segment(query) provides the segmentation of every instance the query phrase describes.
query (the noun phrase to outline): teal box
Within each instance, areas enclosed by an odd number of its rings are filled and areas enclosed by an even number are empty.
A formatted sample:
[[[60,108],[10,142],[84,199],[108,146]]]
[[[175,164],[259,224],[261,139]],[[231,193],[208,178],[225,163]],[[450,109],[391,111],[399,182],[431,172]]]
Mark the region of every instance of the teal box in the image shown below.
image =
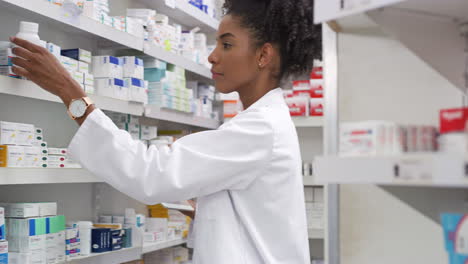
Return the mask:
[[[144,71],[144,78],[146,81],[153,82],[159,82],[164,78],[166,77],[166,71],[164,70],[159,69],[155,68],[145,68]]]

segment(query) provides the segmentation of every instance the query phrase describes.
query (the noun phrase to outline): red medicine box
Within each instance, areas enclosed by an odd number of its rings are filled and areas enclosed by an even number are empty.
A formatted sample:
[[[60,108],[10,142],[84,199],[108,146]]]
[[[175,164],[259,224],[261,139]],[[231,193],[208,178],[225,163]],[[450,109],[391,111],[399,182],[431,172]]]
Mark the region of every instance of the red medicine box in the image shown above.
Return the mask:
[[[453,109],[444,109],[440,111],[440,133],[442,134],[456,132],[464,132],[466,128],[466,123],[468,119],[468,108],[455,108]]]

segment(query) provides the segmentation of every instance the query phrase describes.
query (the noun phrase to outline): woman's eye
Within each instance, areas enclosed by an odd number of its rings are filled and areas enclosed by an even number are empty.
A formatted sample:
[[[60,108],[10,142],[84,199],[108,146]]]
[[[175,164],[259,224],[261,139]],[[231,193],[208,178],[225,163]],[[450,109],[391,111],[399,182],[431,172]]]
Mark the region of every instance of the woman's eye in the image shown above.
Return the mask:
[[[232,47],[232,45],[228,43],[223,43],[223,45],[224,49],[228,49]]]

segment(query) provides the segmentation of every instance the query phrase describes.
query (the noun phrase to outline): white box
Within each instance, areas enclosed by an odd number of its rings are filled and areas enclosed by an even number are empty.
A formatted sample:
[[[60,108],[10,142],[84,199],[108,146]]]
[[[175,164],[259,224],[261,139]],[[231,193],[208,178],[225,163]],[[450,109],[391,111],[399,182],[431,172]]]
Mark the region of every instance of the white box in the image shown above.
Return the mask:
[[[9,264],[31,264],[31,254],[29,253],[25,253],[9,252]]]
[[[24,167],[25,163],[25,147],[21,146],[10,146],[0,145],[0,153],[3,153],[3,156],[7,158],[4,160],[0,159],[0,166],[5,167],[15,168],[19,168]]]
[[[155,126],[150,126],[142,125],[140,126],[141,132],[141,139],[144,140],[151,140],[157,138],[157,136],[158,128]]]
[[[85,73],[84,76],[84,81],[85,87],[88,86],[94,86],[94,77],[93,75],[89,73]]]
[[[47,43],[47,47],[46,45],[48,51],[51,52],[59,61],[61,58],[61,47],[55,44],[51,43]]]
[[[47,264],[54,264],[58,263],[57,258],[57,249],[56,251],[57,243],[57,238],[56,238],[58,234],[57,233],[54,233],[50,234],[46,234],[46,258]]]
[[[134,78],[142,80],[144,79],[144,64],[142,59],[132,56],[127,56],[125,57],[121,57],[123,65],[123,77],[126,78]]]
[[[24,147],[24,153],[25,151],[24,160],[24,167],[31,168],[35,168],[40,167],[41,161],[41,149],[40,147],[32,146],[27,146],[29,147]]]
[[[58,232],[56,238],[57,239],[56,244],[56,250],[57,262],[62,263],[60,262],[64,262],[66,257],[65,254],[66,243],[65,234],[67,232],[63,231]]]
[[[82,87],[84,83],[84,73],[82,72],[73,72],[72,76],[74,80],[78,82]]]
[[[62,50],[62,54],[63,54],[77,61],[83,61],[81,62],[91,63],[92,59],[92,53],[89,51],[81,49],[70,49],[66,50]]]
[[[36,204],[40,205],[39,206],[39,214],[41,217],[50,216],[56,216],[57,214],[57,203],[55,202],[41,202]]]
[[[6,241],[0,241],[0,263],[7,263],[9,262],[5,262],[1,260],[7,259],[8,256],[4,254],[8,254],[9,250],[8,249],[8,242]]]
[[[85,91],[88,95],[90,94],[92,94],[90,95],[95,94],[95,90],[94,85],[86,85],[85,83],[85,88],[84,86]]]
[[[1,205],[5,210],[5,217],[14,218],[24,218],[39,217],[40,215],[40,208],[38,203],[0,203],[0,207]]]
[[[168,219],[166,218],[146,218],[145,224],[145,228],[147,232],[167,232],[168,223]]]
[[[122,224],[122,226],[125,222],[125,216],[112,216],[112,220],[111,223]]]
[[[125,85],[124,81],[120,79],[110,78],[106,78],[108,79],[95,79],[95,84],[94,88],[97,95],[109,97],[118,99],[118,96],[122,96],[119,92],[119,91],[124,89],[124,88],[128,89],[123,85]]]
[[[387,128],[385,122],[379,121],[365,121],[363,122],[342,123],[340,126],[340,155],[345,156],[372,156],[385,154],[387,150],[386,141],[386,134]]]
[[[17,127],[16,123],[1,121],[0,122],[0,145],[14,145],[16,144],[18,135],[17,134]]]
[[[95,56],[92,60],[92,67],[94,78],[113,78],[122,79],[123,77],[123,69],[121,61],[119,58],[111,56]]]
[[[129,90],[129,96],[128,100],[134,102],[145,103],[147,100],[147,91],[145,88],[145,84],[144,80],[142,80],[134,78],[124,78],[125,85]]]
[[[67,148],[48,148],[48,154],[51,155],[65,156],[69,153],[68,152]]]
[[[90,69],[90,65],[89,64],[85,62],[79,61],[78,64],[78,72],[85,73],[83,74],[88,74]]]
[[[11,59],[15,56],[12,52],[12,49],[10,48],[6,48],[8,49],[0,50],[0,66],[13,66]]]
[[[107,216],[101,215],[103,216],[99,216],[99,223],[112,223],[112,216]]]

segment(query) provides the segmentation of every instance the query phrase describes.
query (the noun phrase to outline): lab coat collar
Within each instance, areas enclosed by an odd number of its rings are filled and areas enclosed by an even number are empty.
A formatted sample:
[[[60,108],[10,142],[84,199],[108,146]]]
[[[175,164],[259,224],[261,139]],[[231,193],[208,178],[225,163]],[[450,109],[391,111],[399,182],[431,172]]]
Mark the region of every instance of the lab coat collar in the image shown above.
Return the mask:
[[[243,111],[244,112],[248,112],[258,108],[272,106],[276,105],[276,106],[280,105],[284,105],[285,103],[283,95],[283,91],[280,87],[272,90],[267,93],[248,108]]]

